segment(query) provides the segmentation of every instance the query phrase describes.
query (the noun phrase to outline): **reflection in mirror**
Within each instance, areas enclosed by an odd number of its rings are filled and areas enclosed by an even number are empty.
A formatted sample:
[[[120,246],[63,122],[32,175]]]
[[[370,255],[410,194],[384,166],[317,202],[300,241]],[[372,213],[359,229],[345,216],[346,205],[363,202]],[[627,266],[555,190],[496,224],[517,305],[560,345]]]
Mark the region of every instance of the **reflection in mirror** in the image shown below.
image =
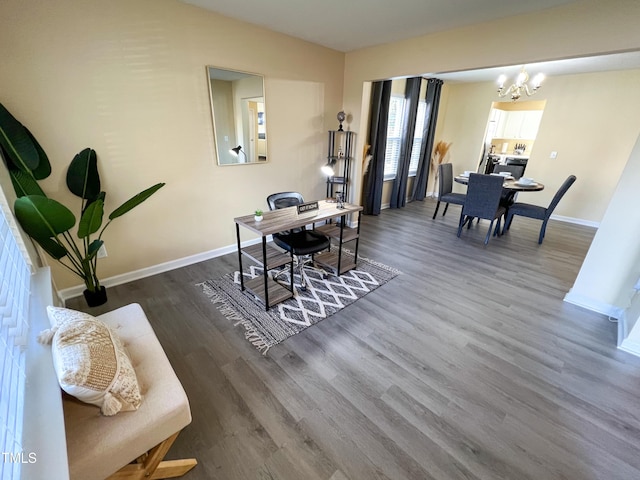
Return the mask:
[[[267,156],[266,121],[264,95],[264,82],[262,76],[254,74],[211,67],[207,67],[215,143],[216,148],[218,165],[233,165],[262,162],[266,162]]]

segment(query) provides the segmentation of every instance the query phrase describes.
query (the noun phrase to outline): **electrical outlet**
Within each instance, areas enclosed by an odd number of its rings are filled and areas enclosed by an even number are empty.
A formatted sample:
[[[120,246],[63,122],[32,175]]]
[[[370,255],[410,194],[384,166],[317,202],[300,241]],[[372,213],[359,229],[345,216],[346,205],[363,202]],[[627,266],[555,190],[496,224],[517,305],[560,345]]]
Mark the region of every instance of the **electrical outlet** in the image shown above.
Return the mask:
[[[557,151],[552,151],[550,154],[549,158],[552,159],[556,159],[557,157]]]
[[[107,251],[104,243],[100,248],[97,253],[97,258],[103,258],[108,256],[107,253]]]

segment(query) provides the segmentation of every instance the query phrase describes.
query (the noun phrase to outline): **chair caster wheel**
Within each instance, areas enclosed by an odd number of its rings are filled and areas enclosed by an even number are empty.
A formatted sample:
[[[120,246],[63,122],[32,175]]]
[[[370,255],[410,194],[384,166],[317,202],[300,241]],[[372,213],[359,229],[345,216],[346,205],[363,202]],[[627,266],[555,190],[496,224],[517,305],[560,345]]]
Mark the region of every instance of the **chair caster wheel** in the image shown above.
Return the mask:
[[[323,274],[322,277],[323,280],[327,280],[329,277],[329,275],[327,274]]]
[[[307,287],[305,286],[300,286],[299,289],[300,291],[305,292],[307,291]]]

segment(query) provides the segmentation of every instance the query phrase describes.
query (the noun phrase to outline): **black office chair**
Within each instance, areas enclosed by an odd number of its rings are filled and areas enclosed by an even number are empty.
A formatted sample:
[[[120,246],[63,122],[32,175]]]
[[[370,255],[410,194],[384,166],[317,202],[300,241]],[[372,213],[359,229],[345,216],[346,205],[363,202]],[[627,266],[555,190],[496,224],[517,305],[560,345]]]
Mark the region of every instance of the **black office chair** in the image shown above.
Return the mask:
[[[501,217],[505,214],[506,210],[500,203],[501,196],[503,192],[503,178],[499,176],[472,173],[469,177],[467,192],[460,217],[457,235],[459,238],[463,227],[466,223],[469,229],[474,218],[491,220],[484,244],[488,244],[489,238],[495,221],[497,221],[493,235],[501,235]]]
[[[514,215],[518,215],[541,220],[543,221],[539,235],[538,243],[541,244],[544,238],[548,221],[555,208],[564,195],[576,180],[576,175],[570,175],[562,184],[554,196],[548,207],[544,207],[531,204],[517,202],[509,207],[504,228],[505,231],[509,229]]]
[[[508,172],[513,176],[516,180],[522,177],[525,169],[525,165],[514,165],[506,164],[508,165],[500,164],[496,164],[493,169],[493,173]]]
[[[453,172],[451,163],[443,163],[438,166],[438,175],[439,191],[437,205],[433,217],[435,219],[441,202],[445,202],[446,204],[442,215],[445,215],[450,202],[459,205],[463,205],[465,200],[466,195],[464,194],[452,192],[453,182]]]
[[[306,291],[306,278],[303,270],[305,265],[313,263],[313,255],[322,251],[330,247],[330,239],[326,236],[303,227],[276,233],[272,235],[274,243],[289,253],[296,259],[296,265],[295,269],[299,272],[301,283],[300,290]],[[270,210],[273,210],[295,206],[305,202],[301,194],[296,192],[280,192],[268,196],[267,200]],[[325,271],[323,275],[326,279],[327,275]]]

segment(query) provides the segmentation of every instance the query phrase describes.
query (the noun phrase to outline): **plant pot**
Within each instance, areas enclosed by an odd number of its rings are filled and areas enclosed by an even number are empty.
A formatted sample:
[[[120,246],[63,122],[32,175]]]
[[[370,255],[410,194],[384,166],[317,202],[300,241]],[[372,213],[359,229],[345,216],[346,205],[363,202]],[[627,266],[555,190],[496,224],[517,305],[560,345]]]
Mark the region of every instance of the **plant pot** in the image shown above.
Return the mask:
[[[101,286],[94,292],[92,292],[87,289],[84,290],[83,294],[87,303],[88,307],[95,307],[103,304],[107,302],[107,295],[105,286]]]
[[[262,221],[263,217],[264,216],[261,216],[255,215],[254,218],[255,221]]]

